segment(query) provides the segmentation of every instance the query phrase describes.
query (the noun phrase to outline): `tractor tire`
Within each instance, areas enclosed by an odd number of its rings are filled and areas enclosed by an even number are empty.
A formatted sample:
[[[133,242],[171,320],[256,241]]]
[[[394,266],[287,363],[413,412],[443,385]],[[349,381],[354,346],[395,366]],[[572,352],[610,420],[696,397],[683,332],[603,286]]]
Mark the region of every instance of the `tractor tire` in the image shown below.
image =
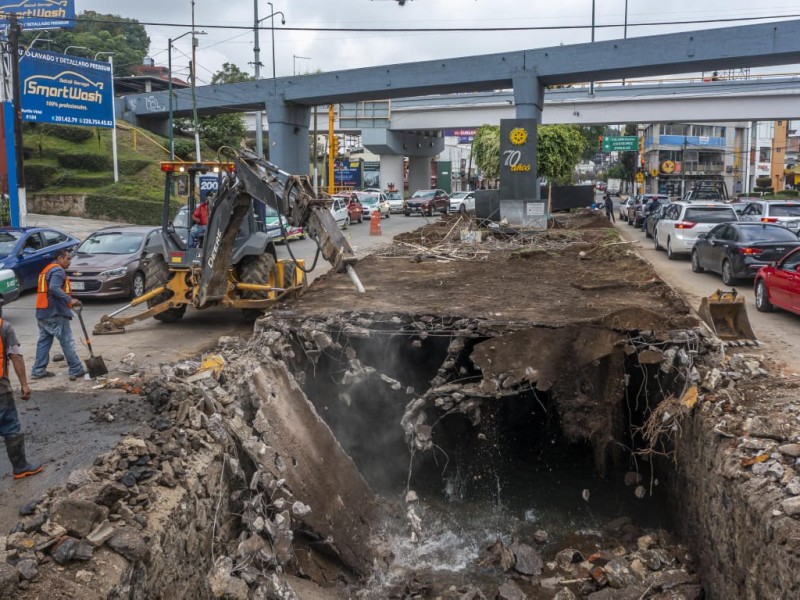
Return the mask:
[[[146,292],[166,284],[170,277],[170,273],[167,264],[162,256],[158,255],[154,255],[148,258],[144,276],[147,288]],[[186,304],[177,307],[171,308],[158,314],[154,315],[154,319],[161,322],[168,323],[176,322],[182,318],[186,310]],[[147,301],[148,308],[155,306],[170,298],[170,292],[166,291],[154,298]]]
[[[276,262],[274,255],[268,251],[266,251],[260,255],[245,257],[238,268],[238,279],[243,283],[266,285],[269,279],[269,275],[275,266]],[[248,321],[254,321],[264,313],[261,309],[251,308],[242,308],[242,314],[243,318]],[[263,299],[267,298],[267,292],[253,291],[242,291],[240,296],[244,299]]]

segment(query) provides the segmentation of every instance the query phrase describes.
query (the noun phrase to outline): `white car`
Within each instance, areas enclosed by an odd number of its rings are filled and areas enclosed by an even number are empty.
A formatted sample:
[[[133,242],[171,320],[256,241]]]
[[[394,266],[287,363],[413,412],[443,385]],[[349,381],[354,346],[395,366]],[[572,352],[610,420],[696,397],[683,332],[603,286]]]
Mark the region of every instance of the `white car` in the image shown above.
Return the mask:
[[[474,212],[475,208],[475,195],[474,191],[464,191],[460,192],[455,192],[450,195],[450,205],[449,212],[459,212],[461,213]]]
[[[389,205],[390,212],[397,213],[403,213],[404,201],[402,192],[394,190],[385,192],[384,194]]]
[[[740,220],[745,221],[757,221],[767,223],[773,223],[787,228],[797,235],[800,231],[800,200],[760,200],[751,202],[740,212]]]
[[[355,192],[356,195],[361,203],[364,213],[364,218],[369,219],[372,213],[376,210],[380,211],[381,218],[390,218],[390,205],[382,193],[364,192]]]
[[[739,220],[735,210],[729,205],[721,203],[705,203],[680,201],[664,207],[663,214],[656,224],[653,237],[656,250],[666,249],[668,258],[673,260],[682,254],[690,254],[699,234],[708,232],[719,223],[734,222]]]
[[[330,209],[336,223],[340,228],[344,229],[348,228],[350,224],[349,213],[347,207],[343,198],[339,197],[332,197],[332,203]]]

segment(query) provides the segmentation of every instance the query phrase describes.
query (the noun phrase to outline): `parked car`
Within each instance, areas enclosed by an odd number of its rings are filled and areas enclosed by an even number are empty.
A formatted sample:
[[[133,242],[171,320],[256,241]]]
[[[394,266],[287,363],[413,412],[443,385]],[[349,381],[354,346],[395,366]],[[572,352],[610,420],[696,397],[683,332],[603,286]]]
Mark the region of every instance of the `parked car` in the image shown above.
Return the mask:
[[[628,207],[633,205],[636,199],[636,196],[630,196],[625,200],[619,203],[618,208],[618,215],[621,221],[628,221]]]
[[[692,250],[691,257],[692,271],[697,272],[710,271],[721,274],[724,284],[731,286],[739,279],[752,278],[762,266],[778,260],[795,248],[800,247],[800,239],[790,231],[778,225],[754,222],[740,222],[717,225],[707,233],[699,235]]]
[[[306,236],[304,228],[292,226],[284,215],[279,215],[278,211],[269,205],[264,205],[265,215],[265,229],[268,235],[273,238],[275,242],[279,243],[291,241],[298,239],[304,239]]]
[[[595,187],[599,191],[605,191],[606,189],[606,184],[603,182],[598,182]]]
[[[433,216],[436,211],[446,215],[449,208],[449,197],[447,193],[439,189],[429,189],[425,190],[417,190],[406,202],[404,209],[405,216],[409,216],[413,213],[417,212],[423,215]]]
[[[0,227],[0,269],[10,269],[14,272],[20,292],[36,287],[39,274],[44,267],[54,260],[56,251],[65,248],[71,250],[78,246],[80,240],[70,235],[55,229],[31,227],[26,228]]]
[[[473,212],[475,211],[475,191],[462,191],[460,192],[455,192],[450,195],[450,204],[449,208],[450,212],[458,212],[462,213]]]
[[[775,223],[789,229],[797,235],[800,230],[800,201],[788,200],[761,200],[750,202],[741,212],[741,220],[746,221],[758,221],[768,223]]]
[[[738,221],[738,217],[731,206],[721,203],[701,203],[680,201],[668,205],[656,225],[654,231],[654,242],[656,250],[666,249],[668,258],[672,260],[677,259],[679,254],[690,254],[699,233],[708,233],[715,225],[721,223]]]
[[[383,192],[389,205],[390,213],[403,213],[404,201],[402,192],[394,190]]]
[[[364,216],[364,209],[356,194],[334,194],[334,197],[343,199],[347,208],[350,221],[350,223],[362,223]]]
[[[625,216],[625,220],[630,226],[634,226],[636,211],[640,209],[642,204],[642,195],[636,195],[631,198],[633,198],[633,202],[629,203],[626,203],[627,209],[627,213]]]
[[[380,212],[381,218],[390,218],[390,207],[389,202],[382,198],[383,194],[373,193],[357,192],[360,201],[363,207],[364,213],[367,218],[370,218],[372,213],[377,210]]]
[[[91,234],[76,249],[67,272],[71,282],[72,295],[76,297],[109,298],[119,297],[134,298],[143,295],[146,285],[144,269],[142,263],[148,243],[159,233],[159,227],[125,226],[104,228]]]
[[[330,209],[335,221],[340,228],[345,229],[349,227],[350,221],[347,207],[343,198],[332,196],[332,202]]]
[[[800,249],[795,249],[776,263],[762,267],[758,272],[754,281],[755,297],[755,303],[758,310],[762,312],[770,312],[776,307],[795,313],[800,314],[800,255]]]
[[[17,284],[17,279],[14,273],[11,269],[0,269],[0,297],[5,305],[19,298],[20,290]]]
[[[635,205],[632,225],[637,228],[641,228],[645,216],[644,212],[649,203],[654,199],[661,205],[666,205],[670,203],[670,198],[666,195],[646,194],[641,197],[640,202]]]
[[[646,218],[645,229],[645,234],[647,238],[653,238],[655,227],[657,223],[663,215],[664,212],[669,205],[664,205],[662,204],[652,213]]]

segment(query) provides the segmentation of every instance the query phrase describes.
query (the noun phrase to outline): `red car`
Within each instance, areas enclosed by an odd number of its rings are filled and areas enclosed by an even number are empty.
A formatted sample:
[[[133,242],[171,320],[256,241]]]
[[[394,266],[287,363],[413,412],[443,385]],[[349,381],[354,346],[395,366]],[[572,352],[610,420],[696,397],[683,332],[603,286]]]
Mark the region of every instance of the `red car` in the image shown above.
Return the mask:
[[[364,213],[363,207],[357,197],[353,194],[334,194],[333,197],[341,198],[347,207],[350,223],[360,223],[363,221]]]
[[[757,309],[762,312],[772,311],[775,307],[800,314],[800,255],[800,248],[796,248],[777,262],[761,268],[758,272],[755,279],[755,297]]]

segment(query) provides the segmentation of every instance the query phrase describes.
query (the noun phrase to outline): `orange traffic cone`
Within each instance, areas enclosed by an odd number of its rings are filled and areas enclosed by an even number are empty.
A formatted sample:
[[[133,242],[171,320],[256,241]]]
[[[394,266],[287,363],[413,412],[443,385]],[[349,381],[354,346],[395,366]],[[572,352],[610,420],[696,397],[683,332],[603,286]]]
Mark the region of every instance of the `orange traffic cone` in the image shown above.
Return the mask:
[[[374,210],[371,215],[370,224],[370,236],[382,236],[381,225],[381,215],[379,210]]]

